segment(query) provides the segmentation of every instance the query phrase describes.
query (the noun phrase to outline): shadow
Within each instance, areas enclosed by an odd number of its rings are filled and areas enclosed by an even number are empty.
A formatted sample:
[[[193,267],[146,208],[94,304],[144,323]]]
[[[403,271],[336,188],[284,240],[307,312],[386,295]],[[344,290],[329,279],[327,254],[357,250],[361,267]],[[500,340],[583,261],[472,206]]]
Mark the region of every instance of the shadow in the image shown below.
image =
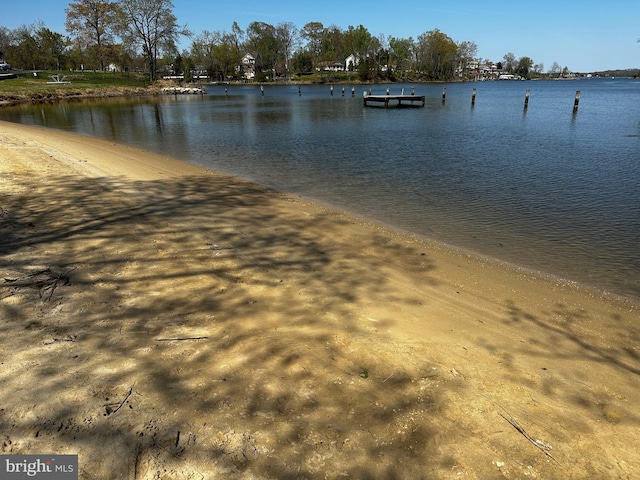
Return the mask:
[[[356,251],[350,220],[316,208],[281,208],[282,202],[297,201],[245,181],[212,175],[135,183],[122,179],[91,179],[68,175],[50,175],[34,188],[32,178],[15,176],[18,194],[0,196],[0,259],[0,302],[3,367],[0,380],[5,401],[0,412],[0,430],[4,436],[3,453],[27,453],[40,450],[80,453],[81,478],[236,477],[247,471],[262,478],[311,478],[343,475],[360,478],[418,478],[452,460],[438,453],[436,438],[438,412],[446,406],[442,390],[432,386],[434,367],[426,361],[405,359],[383,332],[393,325],[393,318],[362,319],[361,304],[418,302],[392,293],[385,275],[385,257],[406,256],[417,259],[410,268],[427,276],[434,267],[424,253],[386,240],[383,235],[359,236]]]
[[[631,347],[640,345],[640,329],[621,326],[612,336],[614,342],[604,342],[594,337],[590,338],[581,326],[590,319],[586,311],[580,308],[573,310],[562,304],[556,304],[553,309],[544,316],[531,314],[521,310],[513,301],[507,301],[508,323],[519,323],[525,326],[536,326],[547,334],[546,343],[541,343],[537,340],[528,341],[528,345],[535,345],[526,352],[530,355],[547,356],[552,359],[573,358],[578,357],[592,362],[596,364],[604,364],[640,376],[640,366],[638,353]],[[613,320],[619,320],[619,316],[615,315]]]

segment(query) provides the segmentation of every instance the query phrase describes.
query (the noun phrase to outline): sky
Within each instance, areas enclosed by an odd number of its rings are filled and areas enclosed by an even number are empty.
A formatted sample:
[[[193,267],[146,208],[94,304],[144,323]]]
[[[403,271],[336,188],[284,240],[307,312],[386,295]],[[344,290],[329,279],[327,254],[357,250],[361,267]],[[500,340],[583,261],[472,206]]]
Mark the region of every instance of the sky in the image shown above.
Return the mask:
[[[640,67],[640,0],[538,0],[531,2],[516,0],[464,0],[400,2],[373,0],[323,0],[318,2],[306,0],[243,0],[234,2],[210,0],[173,0],[174,12],[180,24],[185,25],[196,35],[204,31],[230,31],[234,20],[243,30],[254,20],[271,24],[290,22],[300,29],[309,22],[320,22],[325,26],[337,26],[343,29],[361,24],[374,36],[380,35],[415,39],[425,32],[438,29],[457,42],[474,41],[478,47],[478,57],[498,63],[509,52],[517,57],[528,56],[546,72],[556,62],[574,72],[587,72]],[[65,34],[65,12],[70,0],[13,0],[10,7],[1,9],[0,25],[12,29],[42,21],[49,30]],[[190,49],[191,39],[185,38],[179,42],[179,50]],[[0,0],[6,6],[11,0]]]

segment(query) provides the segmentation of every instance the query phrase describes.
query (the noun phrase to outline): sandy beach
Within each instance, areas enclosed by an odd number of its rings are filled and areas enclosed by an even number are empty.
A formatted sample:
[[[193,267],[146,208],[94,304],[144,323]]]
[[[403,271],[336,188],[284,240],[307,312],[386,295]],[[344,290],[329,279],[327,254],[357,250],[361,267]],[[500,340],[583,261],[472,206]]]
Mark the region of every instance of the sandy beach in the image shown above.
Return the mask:
[[[565,282],[447,248],[254,184],[134,148],[71,134],[0,122],[0,432],[3,453],[78,453],[81,479],[314,479],[319,478],[390,479],[632,479],[640,473],[640,304],[634,300],[607,297]]]

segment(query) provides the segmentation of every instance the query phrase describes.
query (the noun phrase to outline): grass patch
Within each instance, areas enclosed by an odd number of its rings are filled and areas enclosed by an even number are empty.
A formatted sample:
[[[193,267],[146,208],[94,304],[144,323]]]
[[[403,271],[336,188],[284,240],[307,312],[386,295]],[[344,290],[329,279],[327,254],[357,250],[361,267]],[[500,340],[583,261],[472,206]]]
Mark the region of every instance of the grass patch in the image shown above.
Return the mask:
[[[65,73],[57,72],[48,72],[40,71],[36,77],[30,72],[19,74],[17,78],[0,80],[0,101],[8,102],[35,101],[64,98],[90,96],[112,96],[123,95],[148,89],[151,84],[147,75],[139,73],[76,72]],[[52,75],[58,75],[70,84],[49,84]]]

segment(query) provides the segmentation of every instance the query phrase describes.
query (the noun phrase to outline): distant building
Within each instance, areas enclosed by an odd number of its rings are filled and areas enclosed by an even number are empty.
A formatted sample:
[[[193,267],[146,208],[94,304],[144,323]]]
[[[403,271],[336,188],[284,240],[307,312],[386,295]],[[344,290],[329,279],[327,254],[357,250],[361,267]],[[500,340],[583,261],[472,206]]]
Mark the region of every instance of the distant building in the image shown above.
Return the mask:
[[[256,74],[256,59],[251,53],[247,53],[242,57],[240,65],[237,68],[238,71],[242,71],[243,75],[245,79],[254,79]]]
[[[353,71],[357,69],[359,62],[359,57],[354,54],[350,54],[345,60],[345,70],[348,71]]]
[[[319,62],[316,66],[316,70],[319,71],[329,71],[333,72],[344,71],[345,67],[342,63],[338,62]]]

